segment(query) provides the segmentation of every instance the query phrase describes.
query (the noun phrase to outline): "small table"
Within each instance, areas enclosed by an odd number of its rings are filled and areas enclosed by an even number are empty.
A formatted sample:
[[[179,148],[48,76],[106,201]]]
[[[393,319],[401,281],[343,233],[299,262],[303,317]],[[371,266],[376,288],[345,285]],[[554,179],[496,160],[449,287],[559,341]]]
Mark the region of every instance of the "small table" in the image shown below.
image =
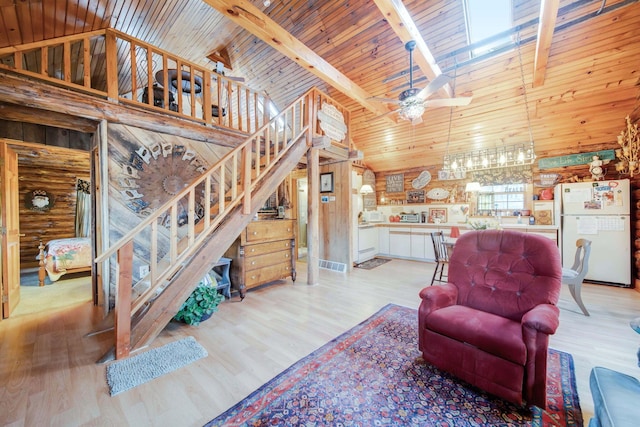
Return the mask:
[[[216,273],[222,277],[222,279],[218,281],[216,288],[217,290],[221,290],[226,299],[231,299],[230,291],[231,283],[229,274],[230,268],[231,258],[221,257],[216,264],[212,268]]]

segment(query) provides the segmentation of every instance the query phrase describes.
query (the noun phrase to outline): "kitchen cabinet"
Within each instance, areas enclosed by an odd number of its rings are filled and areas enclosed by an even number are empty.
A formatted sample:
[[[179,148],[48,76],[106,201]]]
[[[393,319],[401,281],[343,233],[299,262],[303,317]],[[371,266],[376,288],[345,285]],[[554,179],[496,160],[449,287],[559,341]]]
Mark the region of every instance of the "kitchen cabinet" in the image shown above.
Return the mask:
[[[380,254],[389,255],[390,253],[389,229],[390,227],[382,226],[378,226],[378,237],[379,241],[378,246],[378,251]]]
[[[378,252],[378,229],[373,225],[360,225],[358,228],[358,256],[356,260],[358,264],[373,258]]]
[[[233,290],[238,290],[242,299],[247,290],[269,282],[289,277],[296,281],[296,249],[295,240],[296,220],[283,220],[274,220],[254,221],[250,223],[226,252],[224,257],[231,258],[231,282]]]
[[[411,227],[391,227],[389,231],[389,237],[390,255],[393,256],[408,258],[411,257]]]

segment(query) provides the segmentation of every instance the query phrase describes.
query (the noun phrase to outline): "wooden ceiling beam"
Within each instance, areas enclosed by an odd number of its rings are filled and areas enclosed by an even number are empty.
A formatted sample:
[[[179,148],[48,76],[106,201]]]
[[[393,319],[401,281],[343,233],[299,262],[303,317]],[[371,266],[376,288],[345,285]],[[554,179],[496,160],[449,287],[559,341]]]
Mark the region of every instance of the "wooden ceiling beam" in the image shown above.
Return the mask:
[[[372,96],[299,40],[247,1],[243,0],[203,0],[208,4],[237,24],[295,62],[299,64],[313,74],[349,97],[357,101],[368,110],[378,115],[388,112],[376,103],[369,100]]]
[[[547,65],[550,54],[550,50],[552,42],[555,25],[558,13],[559,4],[559,0],[541,0],[540,14],[534,64],[533,87],[538,87],[544,84]]]
[[[400,0],[374,0],[378,8],[394,31],[405,45],[412,40],[416,42],[416,52],[419,54],[414,56],[416,62],[429,81],[433,81],[438,76],[443,73],[440,68],[417,27],[413,21],[408,11]],[[442,96],[449,97],[453,96],[452,87],[447,83],[438,91]]]
[[[41,110],[19,105],[0,102],[0,118],[11,121],[23,122],[27,123],[43,125],[66,129],[70,129],[86,133],[92,133],[96,131],[99,122],[96,120],[92,120],[53,111],[49,111],[46,115],[43,115]]]

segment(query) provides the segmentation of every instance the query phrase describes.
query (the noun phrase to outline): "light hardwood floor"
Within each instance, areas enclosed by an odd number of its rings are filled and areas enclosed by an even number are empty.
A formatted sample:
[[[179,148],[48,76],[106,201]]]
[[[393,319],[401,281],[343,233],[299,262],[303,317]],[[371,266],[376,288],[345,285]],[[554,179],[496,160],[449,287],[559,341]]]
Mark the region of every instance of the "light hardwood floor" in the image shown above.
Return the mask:
[[[106,365],[95,364],[111,345],[110,333],[86,337],[100,322],[100,309],[91,305],[89,280],[61,281],[44,288],[22,287],[23,300],[14,316],[0,322],[0,425],[19,426],[123,426],[200,426],[212,419],[298,360],[368,317],[388,303],[417,308],[419,304],[418,292],[429,280],[435,264],[394,260],[372,270],[355,269],[350,275],[321,270],[319,285],[306,286],[306,264],[298,263],[298,282],[284,281],[250,292],[242,303],[237,296],[222,303],[219,311],[209,320],[197,327],[171,323],[154,343],[154,347],[191,335],[208,350],[209,356],[172,373],[113,397],[109,396],[105,376]],[[551,347],[573,354],[580,400],[586,425],[594,410],[588,385],[589,372],[594,365],[605,366],[640,377],[636,356],[640,338],[629,326],[629,320],[640,315],[640,293],[630,289],[584,284],[583,299],[592,316],[584,317],[564,287],[560,301],[561,321],[559,330],[551,339]]]

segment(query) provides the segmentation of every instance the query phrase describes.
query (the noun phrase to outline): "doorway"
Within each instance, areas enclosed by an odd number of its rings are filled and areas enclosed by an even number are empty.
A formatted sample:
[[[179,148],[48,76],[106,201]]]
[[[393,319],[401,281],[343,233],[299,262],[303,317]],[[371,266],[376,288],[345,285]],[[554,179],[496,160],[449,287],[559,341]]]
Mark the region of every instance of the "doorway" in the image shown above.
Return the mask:
[[[88,272],[67,275],[54,282],[45,277],[45,287],[40,286],[40,279],[49,275],[39,266],[40,242],[44,244],[55,239],[75,237],[77,220],[76,209],[80,182],[90,183],[92,164],[90,151],[5,139],[1,143],[7,147],[7,152],[15,152],[15,166],[19,180],[16,193],[18,201],[10,208],[16,216],[19,227],[19,248],[14,256],[3,258],[3,268],[9,264],[19,272],[15,280],[3,280],[3,293],[5,285],[18,284],[15,296],[19,303],[12,307],[3,307],[3,318],[9,317],[14,313],[22,315],[83,302],[95,301],[91,268]],[[93,203],[89,195],[88,210],[90,214],[93,210]],[[89,236],[89,250],[93,244],[93,239]],[[92,259],[90,250],[89,267]],[[6,156],[4,167],[8,166]]]

